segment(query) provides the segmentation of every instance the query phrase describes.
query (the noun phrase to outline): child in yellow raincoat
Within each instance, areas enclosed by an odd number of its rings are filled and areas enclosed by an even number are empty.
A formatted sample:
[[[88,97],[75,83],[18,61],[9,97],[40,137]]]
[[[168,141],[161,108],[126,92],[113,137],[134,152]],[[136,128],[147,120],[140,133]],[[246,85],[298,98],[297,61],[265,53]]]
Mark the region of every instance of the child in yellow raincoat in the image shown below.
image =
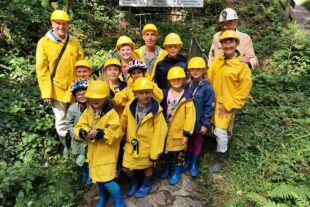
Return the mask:
[[[131,60],[136,59],[137,59],[137,56],[133,53],[135,49],[135,45],[131,38],[123,35],[118,38],[116,45],[117,52],[119,57],[119,60],[121,64],[121,68],[120,79],[128,83],[132,83],[133,81],[128,72],[128,65]]]
[[[216,135],[217,145],[216,162],[210,167],[209,171],[215,173],[221,170],[224,164],[224,160],[228,146],[228,135],[231,133],[234,120],[234,116],[237,109],[241,109],[245,103],[249,95],[251,89],[252,83],[251,71],[247,63],[238,60],[244,56],[236,49],[239,44],[239,38],[234,30],[227,30],[221,34],[220,39],[224,53],[224,56],[217,56],[211,65],[207,72],[208,78],[216,94],[216,98],[215,110],[212,121],[215,126],[214,134]]]
[[[187,142],[194,130],[195,125],[196,115],[194,103],[190,94],[185,90],[183,88],[186,76],[183,68],[175,66],[169,70],[167,78],[169,81],[170,89],[164,91],[164,98],[161,104],[164,110],[166,121],[169,127],[168,134],[166,139],[165,148],[165,153],[164,157],[167,161],[164,172],[160,175],[162,179],[166,179],[169,175],[172,162],[174,162],[174,170],[169,182],[172,185],[176,184],[179,182],[181,175],[181,168],[183,167],[185,160],[185,152],[187,148]]]
[[[116,176],[116,166],[119,150],[121,134],[121,129],[119,117],[117,113],[113,108],[113,105],[109,102],[108,97],[110,92],[109,87],[103,80],[96,80],[91,82],[87,90],[85,95],[88,99],[89,105],[85,111],[84,111],[74,129],[75,138],[79,140],[85,140],[89,142],[87,155],[90,172],[90,176],[93,182],[98,184],[100,198],[96,206],[98,207],[105,206],[108,198],[108,192],[112,195],[115,205],[113,206],[123,207],[124,205],[120,188],[118,184],[113,180]]]
[[[121,64],[119,60],[115,58],[110,58],[105,62],[104,67],[103,66],[105,76],[105,80],[110,87],[110,89],[113,93],[114,94],[118,93],[125,89],[127,85],[125,81],[122,81],[119,77],[121,73],[122,67],[121,69]],[[122,105],[118,105],[114,107],[120,118],[125,107],[123,107]]]
[[[125,174],[130,178],[131,182],[130,186],[127,192],[127,196],[135,195],[137,197],[143,197],[149,193],[152,185],[151,182],[153,171],[154,162],[159,158],[159,156],[163,151],[165,139],[167,132],[167,126],[164,117],[162,113],[162,109],[158,102],[152,98],[152,93],[154,86],[152,82],[147,78],[141,77],[134,81],[133,90],[137,98],[126,105],[121,121],[122,128],[124,133],[126,132],[126,142],[124,149],[123,165]],[[138,182],[134,170],[144,170],[144,179],[140,188],[138,190]]]
[[[132,89],[133,88],[133,84],[128,83],[126,88],[120,92],[116,94],[115,95],[112,100],[113,104],[116,106],[125,106],[128,102],[132,101],[135,97],[134,93]],[[140,60],[133,60],[129,62],[128,67],[128,72],[133,81],[134,82],[137,78],[146,76],[146,65]],[[156,101],[161,102],[162,98],[163,98],[163,94],[162,90],[158,87],[156,83],[153,83],[153,88],[154,86],[153,92],[153,96]]]
[[[83,60],[78,60],[75,65],[75,70],[77,78],[77,80],[74,80],[69,89],[67,90],[66,95],[67,103],[74,103],[75,101],[73,98],[71,89],[76,81],[84,81],[88,82],[88,84],[93,80],[92,73],[93,71],[91,63],[87,60],[85,59],[81,59]]]

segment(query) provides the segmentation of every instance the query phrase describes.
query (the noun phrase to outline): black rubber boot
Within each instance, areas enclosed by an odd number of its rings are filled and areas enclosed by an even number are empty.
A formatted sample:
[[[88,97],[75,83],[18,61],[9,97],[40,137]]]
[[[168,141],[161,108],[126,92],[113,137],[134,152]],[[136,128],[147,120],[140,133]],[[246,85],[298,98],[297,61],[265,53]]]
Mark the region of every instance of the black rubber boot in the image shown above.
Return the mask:
[[[224,167],[225,163],[226,153],[216,152],[215,162],[214,162],[212,166],[210,166],[209,171],[211,173],[217,173]]]

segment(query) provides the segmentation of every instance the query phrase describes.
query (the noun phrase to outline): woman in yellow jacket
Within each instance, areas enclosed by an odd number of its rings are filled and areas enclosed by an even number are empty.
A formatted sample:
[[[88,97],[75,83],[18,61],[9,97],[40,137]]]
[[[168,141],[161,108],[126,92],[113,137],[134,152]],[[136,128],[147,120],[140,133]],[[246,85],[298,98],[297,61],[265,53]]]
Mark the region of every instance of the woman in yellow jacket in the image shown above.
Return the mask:
[[[134,83],[133,88],[136,98],[131,102],[127,104],[121,119],[121,123],[123,131],[126,135],[126,143],[124,147],[123,167],[126,174],[131,180],[131,184],[127,192],[127,196],[135,195],[137,197],[143,197],[149,193],[151,189],[151,178],[152,178],[154,162],[158,159],[160,154],[163,152],[165,139],[167,132],[167,126],[162,111],[162,109],[158,102],[152,98],[153,84],[148,78],[140,77]],[[134,170],[144,170],[144,178],[142,186],[138,189],[137,177],[134,173]]]
[[[234,30],[227,30],[221,34],[220,39],[224,53],[224,56],[217,56],[211,65],[207,72],[208,77],[216,95],[216,99],[215,112],[213,116],[213,122],[215,126],[214,134],[217,136],[217,147],[216,162],[209,168],[210,172],[216,172],[220,171],[224,164],[224,160],[228,145],[228,132],[232,130],[232,125],[234,118],[235,111],[242,108],[248,97],[251,89],[252,83],[251,71],[247,63],[241,62],[239,60],[243,55],[239,53],[236,49],[239,44],[239,38]]]
[[[123,207],[124,205],[120,188],[118,184],[113,180],[116,176],[116,165],[119,151],[119,147],[121,135],[121,129],[119,117],[115,110],[113,109],[113,105],[109,102],[108,98],[110,90],[108,85],[103,80],[95,80],[88,87],[85,95],[88,99],[89,105],[85,111],[84,111],[74,129],[75,137],[78,140],[85,140],[89,142],[88,147],[88,154],[87,154],[90,172],[90,176],[93,182],[98,184],[100,194],[100,198],[95,207],[104,207],[108,198],[108,190],[114,199],[115,207]]]
[[[112,103],[116,106],[122,106],[124,107],[128,102],[132,101],[135,97],[135,95],[133,91],[133,84],[128,83],[126,88],[120,92],[115,94],[115,95],[112,100]],[[133,82],[140,77],[144,77],[146,73],[146,65],[140,60],[133,60],[129,62],[128,68],[128,72],[133,81]],[[156,83],[153,83],[153,88],[154,86],[153,92],[153,96],[156,101],[160,102],[163,98],[163,94],[162,90],[158,87]]]
[[[133,81],[128,72],[128,65],[130,61],[134,59],[138,59],[136,55],[134,54],[135,46],[135,45],[131,38],[123,35],[118,38],[116,45],[116,49],[118,54],[119,60],[121,64],[121,72],[119,77],[121,81],[124,81],[131,84]]]
[[[196,118],[195,106],[191,95],[185,90],[183,88],[186,76],[183,68],[176,66],[169,70],[167,78],[169,82],[170,86],[170,90],[164,90],[164,98],[161,104],[164,110],[166,121],[169,127],[168,134],[166,139],[165,148],[165,153],[164,157],[167,161],[164,172],[160,175],[162,179],[166,179],[170,173],[171,163],[173,161],[175,162],[174,167],[174,172],[168,182],[172,185],[176,184],[179,182],[181,174],[181,169],[185,163],[185,152],[187,148],[187,144],[188,138],[190,138],[194,130]]]

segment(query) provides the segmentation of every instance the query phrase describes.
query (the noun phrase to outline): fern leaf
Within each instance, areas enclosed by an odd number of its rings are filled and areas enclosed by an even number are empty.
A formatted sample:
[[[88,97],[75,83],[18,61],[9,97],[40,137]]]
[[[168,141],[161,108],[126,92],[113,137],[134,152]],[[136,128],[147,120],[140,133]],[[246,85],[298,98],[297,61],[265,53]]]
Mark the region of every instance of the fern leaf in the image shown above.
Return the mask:
[[[292,195],[297,206],[298,207],[308,207],[310,206],[310,202],[308,202],[308,201],[297,194],[296,193],[292,193]]]
[[[259,195],[255,193],[251,193],[247,195],[248,200],[253,203],[257,205],[255,206],[261,207],[265,207],[268,203],[267,199],[262,196]]]

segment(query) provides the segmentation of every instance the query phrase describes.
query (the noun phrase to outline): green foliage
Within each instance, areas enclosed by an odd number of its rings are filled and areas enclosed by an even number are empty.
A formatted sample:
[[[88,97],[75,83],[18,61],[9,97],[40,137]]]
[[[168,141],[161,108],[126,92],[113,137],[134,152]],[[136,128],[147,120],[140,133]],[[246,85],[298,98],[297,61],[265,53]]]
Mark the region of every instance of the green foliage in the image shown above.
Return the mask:
[[[301,1],[303,6],[307,8],[308,11],[310,11],[310,0],[303,0]]]
[[[209,169],[207,165],[200,167],[201,173],[197,181],[211,202],[216,193],[226,194],[231,199],[222,206],[305,206],[309,204],[309,189],[300,185],[310,186],[309,170],[310,150],[309,146],[310,102],[310,83],[309,40],[295,23],[291,23],[287,29],[281,27],[283,12],[277,0],[270,5],[270,1],[251,1],[241,0],[232,6],[237,10],[239,18],[238,29],[251,35],[256,53],[261,61],[268,59],[269,65],[264,68],[259,68],[255,71],[252,95],[256,103],[247,103],[243,110],[238,112],[234,132],[234,137],[229,146],[228,166],[222,174],[227,185],[217,185],[203,177]],[[0,3],[2,9],[0,15],[0,80],[4,87],[0,87],[0,117],[0,128],[2,132],[0,139],[0,206],[77,206],[80,196],[76,192],[81,189],[78,171],[71,160],[63,161],[59,154],[59,142],[56,137],[53,114],[50,107],[42,104],[39,100],[40,95],[35,76],[34,54],[37,41],[43,36],[50,27],[49,18],[51,10],[65,8],[67,1],[57,1],[37,0],[33,1],[15,0]],[[116,1],[91,1],[81,0],[72,2],[70,9],[70,32],[80,40],[87,57],[95,66],[99,66],[110,50],[114,50],[116,39],[121,35],[129,35],[140,47],[142,43],[139,28],[139,19],[133,14],[146,12],[169,13],[173,10],[169,8],[119,8]],[[184,45],[182,52],[186,54],[189,44],[190,30],[196,35],[206,54],[208,53],[213,35],[219,30],[218,19],[220,11],[226,7],[221,0],[206,0],[204,9],[195,9],[193,22],[190,9],[176,9],[184,16],[182,20],[171,23],[172,15],[155,15],[145,20],[157,23],[161,35],[157,44],[161,45],[165,36],[172,31],[181,35]]]
[[[255,193],[251,193],[247,195],[248,200],[252,203],[253,203],[257,206],[261,207],[278,206],[290,206],[305,207],[310,205],[310,201],[309,203],[310,197],[310,189],[306,187],[303,187],[299,188],[291,185],[281,184],[272,190],[268,192],[267,197],[269,198],[266,198],[262,196]]]

